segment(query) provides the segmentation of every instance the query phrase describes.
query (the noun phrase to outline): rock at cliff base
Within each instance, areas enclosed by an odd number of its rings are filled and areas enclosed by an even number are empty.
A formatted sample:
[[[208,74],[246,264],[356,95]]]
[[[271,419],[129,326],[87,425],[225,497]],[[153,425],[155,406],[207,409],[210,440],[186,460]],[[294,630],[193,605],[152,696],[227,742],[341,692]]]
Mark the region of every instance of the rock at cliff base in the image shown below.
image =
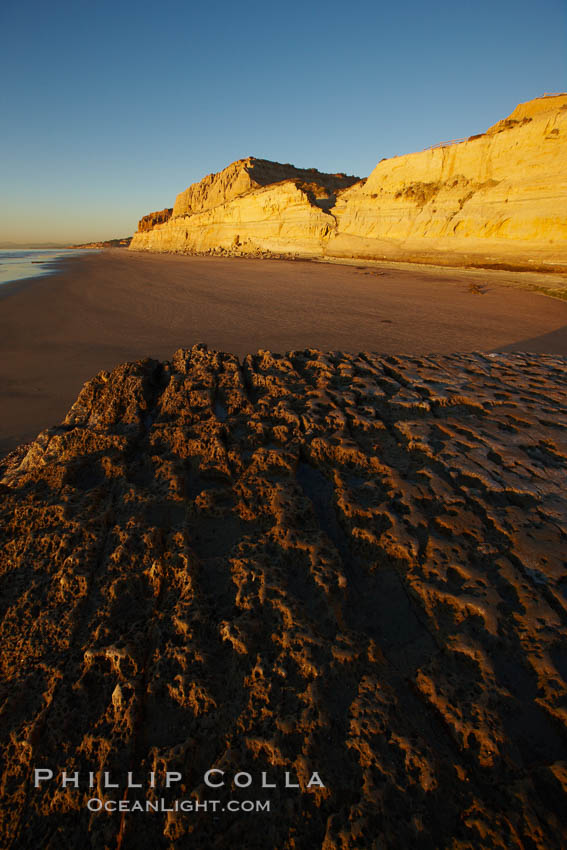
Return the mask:
[[[265,351],[244,359],[198,346],[176,352],[171,362],[139,361],[96,376],[85,387],[62,424],[3,461],[0,545],[2,672],[2,846],[8,848],[115,847],[126,848],[372,848],[561,848],[566,826],[566,735],[565,572],[567,432],[566,358],[542,355],[476,355],[405,357],[296,351],[282,356]],[[172,810],[175,801],[220,801],[220,809]],[[92,800],[123,802],[123,813],[88,811]],[[246,811],[244,800],[269,802],[270,811]],[[61,785],[61,771],[78,775],[79,788]],[[163,806],[170,809],[144,814],[136,807]],[[48,773],[33,787],[36,768]],[[104,788],[104,772],[119,788]],[[165,787],[166,771],[177,778]]]

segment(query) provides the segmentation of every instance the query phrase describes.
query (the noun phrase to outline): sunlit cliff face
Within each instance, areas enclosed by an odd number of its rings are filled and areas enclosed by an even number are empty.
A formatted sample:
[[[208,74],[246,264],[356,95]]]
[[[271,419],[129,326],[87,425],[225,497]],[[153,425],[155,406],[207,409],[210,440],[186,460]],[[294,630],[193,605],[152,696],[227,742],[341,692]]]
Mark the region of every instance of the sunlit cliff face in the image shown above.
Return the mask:
[[[381,161],[366,180],[308,172],[253,158],[239,161],[189,187],[177,197],[171,216],[164,220],[158,212],[145,217],[154,224],[135,235],[131,247],[135,250],[253,254],[260,252],[350,258],[439,260],[452,255],[455,264],[482,259],[486,263],[500,260],[525,266],[567,264],[567,179],[567,95],[540,98],[518,106],[510,116],[485,132],[456,143],[444,143],[422,152]]]

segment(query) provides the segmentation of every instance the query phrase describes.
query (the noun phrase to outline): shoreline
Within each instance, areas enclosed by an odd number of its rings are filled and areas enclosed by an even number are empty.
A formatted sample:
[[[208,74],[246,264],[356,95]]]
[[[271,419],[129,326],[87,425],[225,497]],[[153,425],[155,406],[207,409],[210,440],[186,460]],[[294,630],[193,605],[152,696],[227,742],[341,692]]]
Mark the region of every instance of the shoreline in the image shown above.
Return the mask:
[[[529,290],[534,281],[513,272],[406,266],[383,261],[378,268],[368,263],[274,261],[243,257],[235,264],[232,257],[194,256],[107,249],[91,254],[80,254],[60,260],[54,273],[1,285],[2,312],[0,318],[0,397],[5,413],[0,429],[0,456],[62,420],[87,379],[122,362],[149,357],[167,361],[176,350],[200,342],[240,357],[264,349],[280,352],[307,348],[417,355],[466,352],[523,351],[567,355],[567,305]],[[562,285],[560,275],[537,278],[544,285]]]
[[[4,296],[4,287],[11,287],[7,290],[8,294],[13,291],[14,284],[32,282],[39,278],[52,276],[63,271],[67,261],[78,255],[74,249],[27,248],[22,250],[12,249],[0,249],[0,297]]]
[[[266,261],[286,263],[304,263],[327,266],[344,266],[362,270],[393,270],[433,272],[449,276],[462,272],[471,278],[491,276],[493,285],[507,286],[562,300],[567,300],[567,266],[557,263],[558,269],[535,267],[503,262],[485,263],[480,261],[470,264],[466,262],[451,262],[450,258],[446,263],[421,258],[400,260],[384,259],[282,255],[265,253],[260,255],[236,253],[191,252],[171,251],[158,252],[112,247],[95,248],[78,246],[73,248],[74,252],[85,251],[92,255],[104,252],[125,255],[137,255],[143,257],[170,257],[221,260]],[[82,260],[85,254],[76,253],[72,256],[58,258],[52,261],[54,268],[37,275],[0,283],[0,299],[16,290],[7,288],[30,283],[41,277],[50,277],[64,273],[68,263],[74,259]]]

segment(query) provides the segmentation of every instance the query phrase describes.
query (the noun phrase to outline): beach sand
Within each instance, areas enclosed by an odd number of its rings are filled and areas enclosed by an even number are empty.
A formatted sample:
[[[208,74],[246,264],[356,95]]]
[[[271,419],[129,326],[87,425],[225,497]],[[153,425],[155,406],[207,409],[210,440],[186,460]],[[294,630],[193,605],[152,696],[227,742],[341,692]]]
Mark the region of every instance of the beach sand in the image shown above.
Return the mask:
[[[177,348],[200,342],[242,356],[262,348],[280,352],[309,347],[335,351],[416,354],[480,351],[523,351],[567,354],[567,303],[513,286],[514,282],[531,281],[537,276],[516,273],[386,265],[369,267],[290,261],[143,254],[116,249],[67,260],[56,275],[0,287],[0,400],[3,412],[0,428],[0,455],[35,437],[39,431],[61,421],[86,380],[97,372],[144,356],[168,359]]]

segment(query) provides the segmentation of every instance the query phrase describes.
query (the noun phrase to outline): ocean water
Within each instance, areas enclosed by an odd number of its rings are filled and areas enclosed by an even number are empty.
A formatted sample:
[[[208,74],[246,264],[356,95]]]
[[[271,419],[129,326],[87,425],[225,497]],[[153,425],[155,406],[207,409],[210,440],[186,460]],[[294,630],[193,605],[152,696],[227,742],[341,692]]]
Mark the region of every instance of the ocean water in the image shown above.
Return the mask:
[[[0,249],[0,285],[11,282],[38,277],[54,273],[58,268],[61,260],[68,257],[83,254],[85,250],[61,249]]]

